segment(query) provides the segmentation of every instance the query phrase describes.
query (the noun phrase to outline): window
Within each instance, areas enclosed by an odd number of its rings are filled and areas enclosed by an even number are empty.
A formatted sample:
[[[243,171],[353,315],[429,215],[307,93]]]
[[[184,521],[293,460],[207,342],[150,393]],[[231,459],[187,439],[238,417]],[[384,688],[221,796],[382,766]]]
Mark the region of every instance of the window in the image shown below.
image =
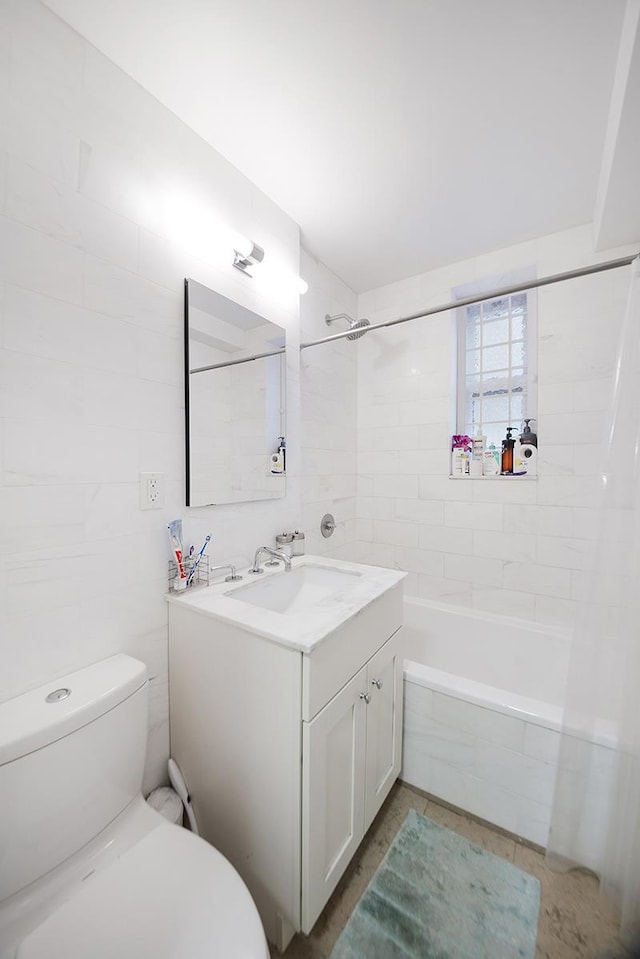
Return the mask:
[[[458,308],[458,369],[457,432],[474,436],[479,429],[487,438],[487,445],[494,444],[499,450],[508,426],[514,426],[520,434],[524,418],[535,418],[535,342],[535,291],[526,291]],[[481,285],[486,289],[504,287],[521,281],[512,277]],[[459,299],[483,292],[476,286],[475,290],[468,287],[455,291]]]

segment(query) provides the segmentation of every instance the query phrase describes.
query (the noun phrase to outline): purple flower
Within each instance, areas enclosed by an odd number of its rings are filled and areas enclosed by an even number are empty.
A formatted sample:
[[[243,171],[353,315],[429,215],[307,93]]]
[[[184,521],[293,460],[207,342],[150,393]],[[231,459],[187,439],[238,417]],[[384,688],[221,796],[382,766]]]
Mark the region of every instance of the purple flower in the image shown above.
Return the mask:
[[[462,449],[467,452],[470,452],[472,448],[472,440],[467,434],[456,434],[452,436],[452,449]]]

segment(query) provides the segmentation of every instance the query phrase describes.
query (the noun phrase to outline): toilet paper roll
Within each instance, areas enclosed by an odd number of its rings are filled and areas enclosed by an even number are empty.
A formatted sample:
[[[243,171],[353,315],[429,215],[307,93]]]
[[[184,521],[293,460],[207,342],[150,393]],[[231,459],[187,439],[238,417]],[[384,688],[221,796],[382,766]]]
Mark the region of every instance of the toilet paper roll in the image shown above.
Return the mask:
[[[148,796],[147,801],[150,806],[158,812],[166,819],[175,824],[183,826],[183,805],[181,799],[173,789],[169,787],[158,787]]]
[[[521,459],[524,472],[528,475],[537,475],[538,463],[538,451],[536,447],[530,444],[526,444],[521,447]]]

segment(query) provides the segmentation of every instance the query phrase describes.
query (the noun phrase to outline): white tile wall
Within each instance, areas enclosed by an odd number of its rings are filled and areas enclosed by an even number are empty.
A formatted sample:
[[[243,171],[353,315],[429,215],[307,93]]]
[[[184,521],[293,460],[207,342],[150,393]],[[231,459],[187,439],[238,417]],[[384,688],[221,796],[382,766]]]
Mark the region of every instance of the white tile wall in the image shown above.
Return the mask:
[[[36,0],[5,0],[0,6],[0,553],[0,699],[116,652],[126,650],[147,662],[151,676],[150,746],[145,788],[165,780],[168,750],[166,609],[164,601],[168,519],[184,517],[186,538],[199,542],[210,531],[212,560],[246,562],[257,545],[302,521],[299,443],[299,297],[245,279],[231,268],[231,250],[223,259],[211,252],[197,223],[171,220],[166,209],[215,217],[263,245],[271,260],[299,273],[298,226],[229,164],[138,85]],[[184,507],[182,360],[183,277],[191,276],[286,326],[291,347],[288,363],[288,493],[281,501],[187,511]],[[349,456],[349,489],[327,469],[327,486],[351,504],[340,518],[355,533],[355,436],[343,439],[343,451]],[[138,485],[140,471],[165,473],[165,509],[140,512]],[[349,384],[355,424],[355,378]]]
[[[403,756],[401,776],[406,782],[544,847],[547,842],[558,762],[560,733],[430,689],[410,681],[405,683]]]
[[[375,555],[374,547],[383,547],[382,560],[418,574],[404,585],[424,597],[552,624],[570,625],[575,609],[577,576],[588,561],[588,541],[592,539],[599,497],[600,441],[606,418],[616,346],[616,334],[623,316],[628,280],[625,269],[544,288],[538,292],[539,358],[539,480],[449,481],[448,438],[453,429],[455,401],[452,315],[442,314],[369,334],[360,341],[358,353],[359,499],[358,515],[370,521],[358,527],[360,555]],[[533,265],[542,276],[617,255],[619,251],[593,252],[591,227],[584,227],[491,253],[360,295],[357,313],[376,323],[451,300],[453,287],[482,278]]]
[[[356,559],[355,547],[358,525],[365,540],[371,538],[366,512],[356,514],[357,476],[357,401],[356,386],[358,341],[341,340],[301,352],[302,456],[302,527],[305,531],[307,552],[349,559]],[[324,316],[343,313],[356,317],[356,296],[347,286],[308,253],[302,249],[301,269],[310,286],[308,294],[300,300],[301,341],[315,340],[347,328],[325,325]],[[330,539],[320,535],[320,521],[327,511],[335,516],[336,528]],[[393,516],[382,516],[376,511],[376,520],[393,520]],[[370,454],[384,457],[385,452]]]
[[[121,649],[146,660],[152,676],[151,746],[145,786],[162,781],[167,751],[165,564],[167,520],[182,515],[189,540],[212,533],[211,559],[245,563],[256,546],[297,525],[307,533],[307,550],[408,569],[407,593],[564,626],[572,620],[598,501],[598,447],[627,286],[623,270],[544,289],[539,292],[539,399],[540,479],[536,482],[459,482],[448,480],[452,401],[452,317],[443,315],[296,354],[297,343],[325,335],[324,314],[344,312],[379,322],[449,300],[453,286],[532,264],[544,275],[610,255],[593,255],[588,227],[491,253],[357,296],[299,246],[298,227],[223,158],[36,0],[5,0],[0,8],[0,399],[0,617],[3,666],[0,699]],[[287,499],[186,512],[184,502],[182,399],[182,280],[187,274],[287,327],[288,340]],[[311,292],[302,300],[239,276],[186,218],[193,209],[226,223],[265,246],[271,259],[306,277]],[[435,782],[443,783],[451,803],[475,794],[479,816],[489,800],[500,804],[513,784],[488,783],[476,765],[462,777],[444,754],[428,760]],[[166,474],[165,510],[139,512],[138,475],[143,470]],[[523,822],[541,823],[540,799],[532,796],[510,813],[509,827],[526,834]],[[327,510],[336,516],[337,532],[326,541],[319,534],[319,520]],[[524,755],[546,763],[530,733]],[[511,749],[499,733],[496,748]]]

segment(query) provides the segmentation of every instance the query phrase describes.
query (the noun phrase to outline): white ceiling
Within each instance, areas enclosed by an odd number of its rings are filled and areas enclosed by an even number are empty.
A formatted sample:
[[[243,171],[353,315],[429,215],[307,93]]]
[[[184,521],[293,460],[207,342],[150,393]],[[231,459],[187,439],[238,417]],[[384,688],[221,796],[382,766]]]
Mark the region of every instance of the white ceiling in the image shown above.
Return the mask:
[[[49,6],[192,127],[299,223],[306,248],[358,292],[463,258],[592,220],[625,0],[237,0],[46,0]]]

